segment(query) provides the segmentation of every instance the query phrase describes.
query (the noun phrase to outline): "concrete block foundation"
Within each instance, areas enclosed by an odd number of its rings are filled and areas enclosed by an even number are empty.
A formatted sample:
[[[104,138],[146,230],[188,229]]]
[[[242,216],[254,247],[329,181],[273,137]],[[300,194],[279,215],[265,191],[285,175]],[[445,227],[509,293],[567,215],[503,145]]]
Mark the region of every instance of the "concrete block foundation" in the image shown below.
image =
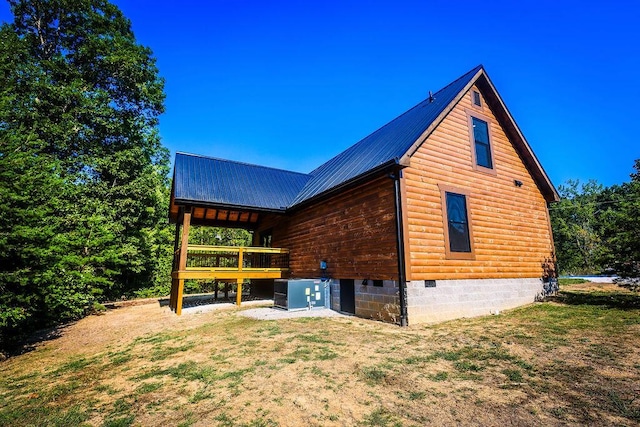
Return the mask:
[[[494,314],[499,311],[513,308],[534,302],[542,292],[543,284],[542,280],[538,278],[529,278],[525,279],[481,279],[459,280],[435,280],[435,287],[431,282],[428,287],[424,281],[412,281],[407,283],[408,313],[408,320],[410,325],[414,324],[436,322],[465,317],[470,317]]]

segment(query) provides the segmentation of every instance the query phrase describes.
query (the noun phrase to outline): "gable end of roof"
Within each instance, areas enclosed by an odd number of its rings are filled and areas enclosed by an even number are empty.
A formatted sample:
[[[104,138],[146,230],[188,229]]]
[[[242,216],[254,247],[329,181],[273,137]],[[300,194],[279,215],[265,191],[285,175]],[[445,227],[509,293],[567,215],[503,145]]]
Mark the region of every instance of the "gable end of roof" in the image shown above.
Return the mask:
[[[527,168],[547,202],[556,202],[561,199],[555,187],[533,151],[521,130],[487,74],[484,71],[478,78],[475,83],[482,92],[492,111],[502,126],[509,139],[514,145],[523,162]]]
[[[483,69],[481,64],[452,82],[429,97],[403,113],[311,172],[311,178],[293,202],[294,206],[346,185],[366,178],[371,175],[371,171],[376,170],[392,162],[406,166],[409,160],[408,152],[415,149],[417,143],[421,141],[421,136],[439,122],[459,99],[464,90]]]

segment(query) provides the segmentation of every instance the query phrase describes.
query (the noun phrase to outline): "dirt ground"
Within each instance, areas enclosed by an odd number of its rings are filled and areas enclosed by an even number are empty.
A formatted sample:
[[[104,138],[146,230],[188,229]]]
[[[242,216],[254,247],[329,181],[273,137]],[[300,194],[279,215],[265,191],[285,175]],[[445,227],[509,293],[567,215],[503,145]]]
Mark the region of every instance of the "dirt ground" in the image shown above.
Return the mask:
[[[625,292],[625,290],[616,284],[610,283],[585,282],[585,283],[566,285],[562,285],[560,289],[565,289],[573,291],[588,292]]]
[[[259,320],[240,315],[243,310],[258,312],[259,302],[251,302],[239,309],[230,304],[189,309],[180,318],[158,303],[117,308],[98,316],[91,316],[60,329],[58,336],[39,344],[34,350],[0,364],[0,425],[85,425],[283,426],[552,425],[639,425],[640,417],[640,310],[541,303],[495,316],[405,328],[353,317],[307,318]],[[619,291],[605,284],[571,285],[578,292]]]
[[[182,316],[177,316],[166,306],[162,306],[156,302],[149,301],[144,304],[127,304],[115,307],[106,311],[102,314],[90,316],[57,329],[54,335],[57,337],[50,342],[44,341],[37,345],[38,349],[44,350],[55,358],[66,355],[84,354],[90,356],[96,351],[117,346],[122,343],[132,342],[137,338],[145,335],[193,329],[211,322],[211,316],[215,313],[228,313],[236,310],[236,305],[229,303],[215,304],[184,308]],[[243,309],[248,309],[252,307],[264,307],[267,303],[259,301],[243,303]]]

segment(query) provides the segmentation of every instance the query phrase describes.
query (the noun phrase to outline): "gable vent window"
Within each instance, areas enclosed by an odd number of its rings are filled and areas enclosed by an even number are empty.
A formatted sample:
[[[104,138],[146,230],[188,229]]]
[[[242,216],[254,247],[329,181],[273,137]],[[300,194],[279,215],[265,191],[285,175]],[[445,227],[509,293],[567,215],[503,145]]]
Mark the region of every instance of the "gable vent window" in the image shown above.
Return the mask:
[[[480,107],[482,106],[481,101],[480,93],[479,92],[474,90],[473,92],[472,90],[472,96],[473,104]]]
[[[476,159],[476,165],[489,169],[493,169],[493,165],[491,153],[491,148],[489,138],[489,132],[488,123],[475,117],[472,117],[472,123],[474,140]]]

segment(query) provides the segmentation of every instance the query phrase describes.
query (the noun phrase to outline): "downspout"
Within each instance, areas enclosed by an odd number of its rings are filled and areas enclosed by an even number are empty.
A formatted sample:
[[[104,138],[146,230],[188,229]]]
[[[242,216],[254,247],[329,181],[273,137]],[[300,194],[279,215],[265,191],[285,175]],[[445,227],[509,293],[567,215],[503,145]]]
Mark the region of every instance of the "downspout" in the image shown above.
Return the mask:
[[[403,218],[400,182],[402,171],[398,170],[389,176],[394,180],[396,224],[397,249],[399,269],[398,273],[399,281],[400,316],[400,325],[404,327],[408,326],[407,299],[406,277],[405,264],[404,237],[402,218]]]

